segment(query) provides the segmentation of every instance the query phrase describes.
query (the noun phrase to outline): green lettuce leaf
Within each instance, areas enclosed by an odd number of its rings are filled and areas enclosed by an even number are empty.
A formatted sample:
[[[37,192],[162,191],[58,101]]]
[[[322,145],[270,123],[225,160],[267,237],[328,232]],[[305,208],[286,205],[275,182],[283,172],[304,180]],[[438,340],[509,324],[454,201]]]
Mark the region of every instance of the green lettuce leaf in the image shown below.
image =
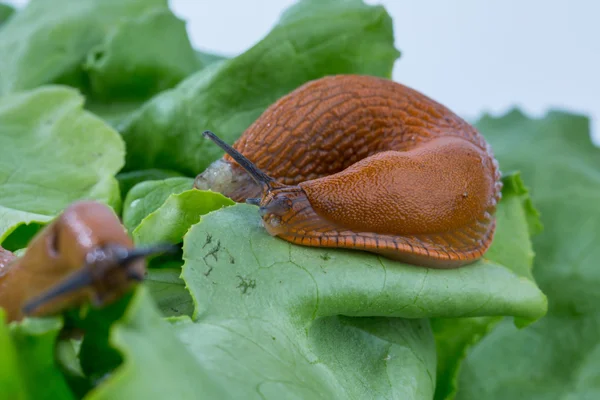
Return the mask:
[[[214,381],[200,361],[194,358],[175,335],[171,326],[162,319],[146,289],[142,286],[135,293],[124,315],[111,327],[109,340],[111,345],[120,351],[124,361],[110,376],[88,394],[84,399],[88,400],[111,399],[109,400],[154,398],[193,399],[201,398],[216,399],[232,398],[225,395],[226,391]]]
[[[178,399],[215,398],[273,399],[288,398],[349,398],[370,398],[375,393],[382,397],[414,399],[427,399],[432,397],[435,374],[435,356],[433,338],[426,320],[405,320],[401,319],[332,317],[318,319],[308,331],[297,325],[287,327],[287,331],[274,329],[275,324],[264,325],[264,321],[244,318],[230,321],[193,322],[185,317],[171,319],[172,324],[168,325],[161,319],[144,285],[136,291],[124,315],[116,321],[110,330],[109,342],[122,354],[123,362],[115,371],[83,398],[87,400],[174,397]],[[282,317],[277,323],[290,319]]]
[[[163,314],[167,316],[177,316],[186,315],[191,316],[194,308],[193,301],[188,291],[185,286],[185,282],[180,278],[181,268],[153,268],[148,270],[148,273],[145,279],[146,285],[154,301]]]
[[[0,95],[30,89],[49,83],[58,83],[76,87],[86,94],[86,107],[115,126],[128,116],[152,95],[174,86],[187,76],[203,66],[189,41],[184,23],[170,11],[166,0],[80,0],[75,3],[69,0],[58,0],[52,2],[32,1],[5,24],[0,34]]]
[[[234,204],[234,202],[217,192],[188,189],[192,186],[193,178],[178,177],[157,181],[146,181],[137,185],[131,190],[124,203],[123,222],[131,233],[136,244],[150,244],[158,242],[170,242],[174,244],[180,243],[188,229],[199,221],[201,216],[211,211]]]
[[[500,323],[495,329],[468,352],[459,377],[458,399],[592,399],[600,397],[600,290],[600,270],[597,263],[600,258],[600,168],[600,150],[593,147],[590,139],[589,120],[585,117],[554,111],[539,119],[532,119],[515,110],[500,118],[485,116],[476,124],[492,144],[502,167],[520,170],[530,187],[532,197],[541,214],[545,230],[533,240],[536,253],[534,273],[536,280],[549,298],[549,311],[547,316],[525,329],[517,330],[508,319]]]
[[[49,86],[34,90],[0,98],[0,243],[20,225],[36,223],[42,224],[51,220],[73,201],[80,199],[93,199],[106,203],[117,210],[121,207],[117,181],[114,176],[124,163],[124,144],[119,135],[100,119],[83,110],[83,97],[74,90],[58,86]],[[27,232],[25,241],[19,239],[17,249],[34,233],[35,229]]]
[[[153,244],[159,242],[181,243],[184,236],[191,226],[197,223],[204,214],[235,203],[219,193],[209,191],[187,190],[192,185],[192,178],[171,178],[161,181],[147,181],[135,186],[125,201],[124,222],[129,229],[136,245]],[[181,254],[158,256],[150,261],[146,279],[151,295],[165,316],[192,315],[193,303],[184,283],[180,278],[182,262]]]
[[[4,312],[0,308],[0,398],[13,400],[26,399],[70,400],[74,398],[56,363],[54,356],[55,343],[63,322],[58,318],[34,319],[26,319],[20,322],[8,325],[4,324]]]
[[[163,205],[155,211],[143,219],[140,224],[133,232],[133,236],[135,244],[150,244],[156,242],[161,242],[180,243],[190,227],[198,222],[202,216],[211,211],[234,204],[234,202],[219,193],[192,189],[176,194],[172,194],[168,197]]]
[[[436,343],[437,355],[437,381],[434,400],[449,400],[455,397],[458,387],[457,381],[460,371],[461,364],[466,356],[467,350],[487,335],[498,322],[502,320],[502,317],[473,317],[469,318],[453,318],[449,319],[441,318],[436,318],[431,320],[432,327]]]
[[[196,50],[196,58],[202,67],[205,67],[210,65],[216,63],[227,60],[229,57],[200,50]]]
[[[74,2],[69,0],[43,1],[31,1],[14,15],[3,27],[0,35],[0,95],[33,88],[44,84],[60,82],[80,87],[85,80],[82,76],[82,64],[93,47],[102,43],[106,33],[117,28],[129,18],[136,17],[156,7],[167,8],[167,0],[81,0]]]
[[[12,6],[8,5],[9,4],[0,3],[0,26],[2,25],[14,14],[15,10]]]
[[[336,316],[318,319],[308,327],[283,315],[276,319],[266,320],[259,315],[249,315],[243,298],[236,301],[241,312],[234,318],[214,318],[196,323],[182,322],[175,326],[179,337],[187,346],[190,352],[211,371],[211,378],[215,383],[227,388],[230,393],[228,398],[261,399],[293,398],[298,399],[396,398],[401,399],[431,399],[435,382],[435,351],[432,334],[427,320],[413,320],[377,317],[359,318]]]
[[[110,102],[95,101],[95,100],[88,97],[85,105],[86,109],[103,119],[117,130],[119,125],[131,115],[143,104],[145,100],[132,100],[128,101],[124,100],[117,100]]]
[[[337,267],[345,268],[352,255],[334,254],[328,259],[321,258],[324,252],[290,245],[267,235],[259,224],[256,208],[246,205],[234,205],[207,215],[186,234],[184,245],[184,278],[196,303],[195,322],[177,324],[180,338],[187,343],[198,359],[209,360],[214,380],[230,387],[234,398],[351,398],[394,397],[410,399],[428,399],[434,394],[435,356],[433,338],[427,320],[407,320],[376,317],[352,318],[334,314],[345,314],[345,310],[327,310],[327,286],[317,280],[325,278],[335,281]],[[364,307],[373,307],[363,293],[356,290],[354,304],[361,303],[354,314],[363,314]],[[362,264],[364,270],[383,272],[385,267],[376,261],[375,265]],[[377,284],[380,289],[386,282],[382,278]],[[348,298],[339,298],[339,302],[346,302]],[[336,286],[343,288],[343,281]]]
[[[175,177],[181,177],[180,173],[174,171],[155,169],[151,169],[147,170],[141,170],[119,173],[116,177],[119,183],[120,193],[124,198],[132,188],[139,183],[150,180],[162,180]]]
[[[200,65],[188,39],[184,22],[176,17],[168,8],[156,8],[150,10],[128,21],[109,33],[104,39],[103,43],[93,48],[88,54],[84,67],[89,80],[89,88],[94,98],[111,102],[117,99],[145,99],[154,94],[174,86],[190,74],[199,69]]]
[[[306,81],[335,73],[355,73],[389,77],[396,57],[391,21],[384,9],[355,0],[304,0],[289,8],[264,40],[233,59],[192,50],[183,23],[168,10],[166,0],[59,0],[53,3],[34,0],[0,28],[0,96],[0,131],[0,243],[10,249],[23,248],[32,235],[74,200],[90,197],[120,209],[119,185],[125,197],[123,221],[137,244],[184,241],[183,254],[151,259],[145,284],[112,307],[92,311],[82,320],[64,320],[87,331],[79,352],[56,339],[62,326],[60,319],[32,319],[8,326],[0,322],[0,395],[12,398],[228,398],[433,398],[463,398],[600,398],[600,334],[598,251],[600,180],[598,151],[590,147],[587,119],[556,112],[541,120],[531,120],[516,111],[500,119],[485,117],[477,124],[492,144],[504,172],[520,170],[542,215],[545,229],[535,240],[536,266],[530,235],[541,232],[540,218],[518,173],[505,174],[495,241],[483,260],[458,270],[432,270],[398,263],[364,252],[298,247],[266,234],[255,207],[235,204],[219,194],[191,189],[193,179],[176,174],[195,175],[223,153],[201,137],[201,131],[211,128],[231,144],[270,104]],[[84,100],[76,91],[55,85],[15,94],[53,81],[77,87],[88,96],[84,105],[121,130],[128,147],[126,172],[114,177],[124,163],[124,143],[108,125],[82,109]],[[516,329],[543,317],[548,305],[536,282],[550,295],[550,314],[522,330]],[[149,96],[170,88],[185,78],[176,88],[162,93],[138,109]]]
[[[192,187],[193,183],[193,179],[184,177],[174,177],[163,180],[151,181],[145,181],[134,186],[128,193],[124,201],[123,214],[123,223],[130,233],[137,227],[144,218],[160,207],[171,194],[180,193]]]
[[[0,308],[0,354],[3,354],[0,358],[0,387],[4,396],[17,400],[26,400],[26,383],[19,370],[19,358],[11,337],[9,327],[5,323],[5,312]]]
[[[327,1],[328,6],[324,9],[320,2],[304,0],[297,7],[296,17],[281,21],[264,39],[244,53],[234,58],[214,64],[191,76],[174,89],[160,94],[145,105],[122,125],[121,131],[127,144],[126,170],[157,168],[175,170],[193,177],[223,153],[201,136],[202,130],[213,129],[230,144],[273,102],[307,81],[331,74],[350,73],[389,76],[394,62],[399,53],[394,47],[391,19],[383,7],[366,5],[360,0],[339,2]]]

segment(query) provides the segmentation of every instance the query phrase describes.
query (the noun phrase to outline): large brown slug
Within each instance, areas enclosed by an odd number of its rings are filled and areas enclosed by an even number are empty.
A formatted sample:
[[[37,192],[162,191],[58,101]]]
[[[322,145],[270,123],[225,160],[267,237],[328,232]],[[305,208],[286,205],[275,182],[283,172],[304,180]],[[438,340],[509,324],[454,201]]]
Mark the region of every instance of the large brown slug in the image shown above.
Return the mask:
[[[246,199],[259,205],[264,224],[269,233],[296,244],[311,246],[359,249],[377,253],[392,259],[427,267],[454,268],[473,262],[482,257],[491,244],[495,228],[495,210],[501,195],[501,174],[490,147],[476,129],[445,107],[422,94],[396,82],[369,76],[342,75],[322,78],[305,84],[274,103],[243,134],[232,148],[208,131],[204,133],[228,153],[224,158],[215,162],[195,179],[195,188],[216,190],[238,202]]]
[[[110,208],[100,203],[86,201],[72,204],[55,220],[35,236],[22,258],[16,258],[8,253],[0,267],[0,307],[6,311],[8,321],[19,320],[26,315],[44,315],[53,314],[89,301],[98,306],[113,302],[129,290],[134,283],[144,278],[146,267],[143,257],[154,253],[170,250],[166,245],[134,250],[133,244],[119,220]]]

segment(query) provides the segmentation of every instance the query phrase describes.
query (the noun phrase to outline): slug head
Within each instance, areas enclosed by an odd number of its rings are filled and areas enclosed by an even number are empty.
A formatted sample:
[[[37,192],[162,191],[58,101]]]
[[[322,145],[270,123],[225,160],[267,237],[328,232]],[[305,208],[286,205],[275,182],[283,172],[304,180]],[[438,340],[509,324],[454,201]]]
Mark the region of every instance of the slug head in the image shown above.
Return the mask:
[[[212,163],[201,173],[197,175],[194,181],[193,188],[200,190],[210,190],[218,192],[231,199],[237,202],[242,202],[246,199],[261,196],[261,186],[256,183],[252,177],[237,164],[226,160],[222,158],[217,160]]]
[[[259,206],[259,212],[263,220],[263,224],[269,233],[274,236],[287,236],[293,229],[294,224],[298,221],[298,217],[310,204],[303,189],[298,186],[289,186],[276,181],[259,169],[249,160],[239,152],[224,142],[213,133],[209,131],[205,131],[203,135],[213,141],[235,160],[248,174],[261,189],[261,198],[250,198],[246,199],[247,203]]]
[[[144,257],[148,255],[171,250],[173,246],[160,246],[138,249],[133,248],[133,243],[115,214],[105,205],[94,202],[77,202],[66,209],[64,213],[38,235],[32,242],[24,256],[18,263],[21,273],[27,275],[27,298],[22,310],[23,314],[41,315],[55,313],[90,300],[95,306],[101,306],[117,300],[131,288],[134,283],[143,280],[146,268]]]

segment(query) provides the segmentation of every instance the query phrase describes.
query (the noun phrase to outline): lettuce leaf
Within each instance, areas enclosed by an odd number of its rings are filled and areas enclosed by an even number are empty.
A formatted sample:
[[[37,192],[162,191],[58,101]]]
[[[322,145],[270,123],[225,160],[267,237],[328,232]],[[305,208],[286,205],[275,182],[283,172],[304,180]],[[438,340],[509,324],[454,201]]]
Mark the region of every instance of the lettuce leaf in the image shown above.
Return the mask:
[[[153,180],[141,182],[133,187],[129,192],[124,201],[123,218],[123,223],[130,233],[137,227],[144,218],[159,208],[170,195],[182,192],[192,187],[193,179],[184,177],[175,177],[162,180]]]
[[[600,270],[597,263],[600,258],[600,168],[600,150],[592,145],[590,138],[589,120],[582,116],[556,111],[549,112],[544,118],[532,119],[515,110],[499,118],[488,116],[482,118],[477,125],[490,141],[502,166],[520,170],[530,187],[532,198],[540,211],[545,230],[532,241],[536,252],[534,276],[549,299],[549,311],[547,317],[520,331],[512,325],[510,320],[505,320],[468,352],[459,377],[458,399],[591,399],[600,397],[600,290]]]
[[[161,180],[180,176],[182,175],[174,171],[155,169],[150,169],[146,170],[141,170],[119,173],[116,177],[119,183],[120,192],[124,198],[132,188],[139,183],[150,180]]]
[[[192,189],[179,193],[170,195],[163,204],[155,211],[151,213],[142,220],[140,224],[133,232],[133,239],[136,244],[150,244],[157,241],[161,242],[180,243],[190,227],[198,222],[202,216],[209,212],[226,206],[233,205],[233,201],[216,192],[204,192]]]
[[[124,355],[124,362],[108,378],[86,395],[85,400],[114,399],[162,398],[187,399],[208,398],[220,399],[231,398],[224,395],[227,391],[215,383],[202,364],[191,355],[184,345],[175,335],[172,328],[163,320],[144,287],[141,287],[135,294],[124,315],[111,327],[110,343]]]
[[[49,86],[0,98],[0,244],[17,228],[24,224],[43,224],[51,220],[73,201],[83,199],[93,199],[106,203],[118,211],[121,203],[117,181],[114,176],[123,165],[125,152],[124,143],[116,132],[98,118],[83,110],[83,97],[73,89],[57,86]],[[36,229],[21,230],[22,238],[15,240],[17,249],[26,243]],[[10,250],[16,247],[7,246]]]
[[[0,3],[0,26],[2,25],[14,14],[15,10],[12,6],[8,5],[9,4]]]
[[[174,86],[186,77],[201,68],[187,36],[184,22],[173,15],[169,8],[157,8],[149,10],[138,17],[133,18],[112,31],[105,37],[103,43],[91,49],[83,67],[89,79],[89,89],[94,99],[112,102],[116,99],[144,99]]]
[[[64,84],[80,89],[86,96],[86,107],[115,126],[154,94],[174,86],[190,74],[200,69],[203,65],[190,43],[185,27],[185,23],[170,11],[166,0],[79,0],[75,2],[69,0],[39,1],[30,2],[4,25],[0,35],[0,95],[26,90],[50,83]]]
[[[0,308],[0,394],[3,399],[42,399],[50,399],[67,400],[74,399],[70,389],[56,363],[54,356],[54,347],[56,338],[62,326],[61,318],[27,319],[7,326],[4,321],[4,312]]]
[[[29,2],[25,7],[17,12],[3,27],[0,33],[0,95],[30,89],[49,83],[64,83],[79,87],[86,80],[81,77],[83,62],[92,48],[102,42],[107,32],[116,28],[129,18],[138,16],[150,9],[157,7],[167,8],[167,0],[81,0],[74,2],[67,0],[45,1],[35,0]]]

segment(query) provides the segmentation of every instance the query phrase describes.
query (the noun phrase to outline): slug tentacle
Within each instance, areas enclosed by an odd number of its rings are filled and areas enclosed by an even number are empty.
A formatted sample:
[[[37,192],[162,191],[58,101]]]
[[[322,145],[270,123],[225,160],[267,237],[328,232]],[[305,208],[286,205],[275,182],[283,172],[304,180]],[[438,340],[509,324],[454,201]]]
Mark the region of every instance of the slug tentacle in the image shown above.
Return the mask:
[[[392,258],[430,267],[457,267],[481,258],[491,243],[495,228],[495,210],[501,195],[501,174],[491,148],[477,130],[445,107],[420,93],[390,80],[366,76],[342,75],[323,78],[307,83],[274,103],[250,126],[233,146],[223,147],[227,154],[198,176],[195,183],[196,188],[217,190],[236,201],[250,198],[249,203],[259,205],[259,212],[269,233],[300,245],[352,248],[370,251]]]
[[[30,300],[23,306],[22,311],[24,315],[31,315],[40,307],[55,299],[65,295],[82,289],[93,284],[93,280],[91,272],[85,268],[76,271],[58,284],[52,287],[46,291]]]
[[[23,313],[27,315],[35,312],[40,307],[60,297],[85,289],[91,290],[92,299],[95,305],[101,306],[107,297],[104,293],[110,293],[119,284],[109,277],[124,271],[124,281],[140,282],[144,277],[144,270],[129,268],[134,261],[154,254],[174,251],[177,247],[167,244],[131,249],[118,245],[110,244],[104,247],[96,248],[86,254],[86,263],[79,269],[69,275],[57,284],[34,298],[27,301],[23,308]]]
[[[208,138],[218,145],[222,149],[240,165],[254,180],[257,184],[261,186],[262,191],[265,192],[272,190],[275,180],[258,168],[249,160],[239,152],[230,146],[210,131],[204,131],[203,136]]]

